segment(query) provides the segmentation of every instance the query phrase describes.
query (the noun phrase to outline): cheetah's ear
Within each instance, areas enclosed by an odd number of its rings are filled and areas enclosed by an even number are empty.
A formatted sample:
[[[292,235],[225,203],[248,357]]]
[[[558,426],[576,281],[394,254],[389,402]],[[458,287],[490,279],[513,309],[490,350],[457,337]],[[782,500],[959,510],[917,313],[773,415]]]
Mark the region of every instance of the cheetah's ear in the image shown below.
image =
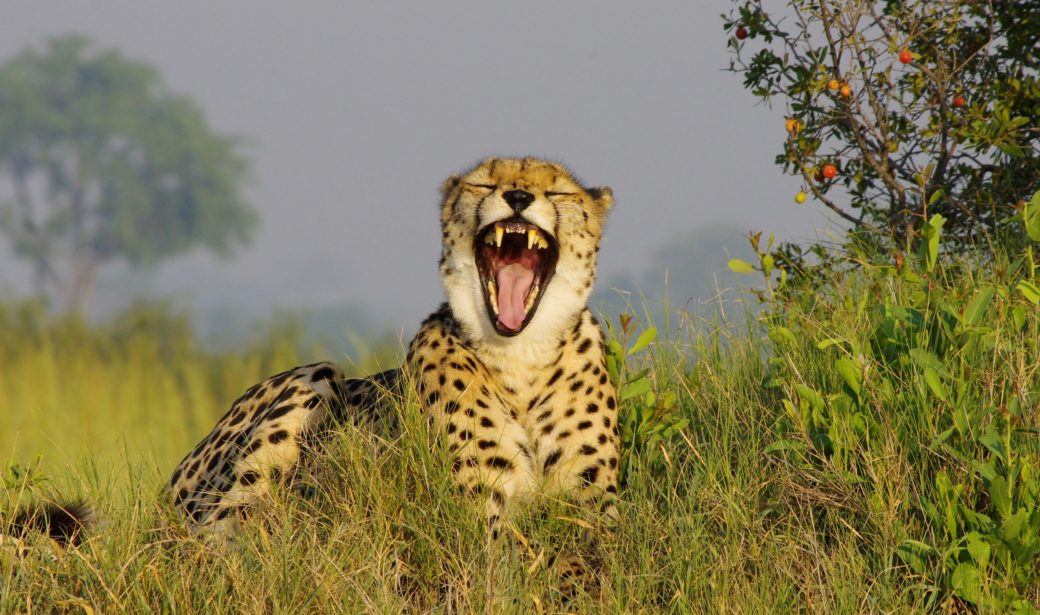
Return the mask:
[[[441,192],[443,196],[447,196],[460,183],[461,179],[458,175],[453,174],[444,181],[441,186]]]
[[[600,186],[602,187],[588,188],[586,191],[593,199],[598,206],[602,209],[604,213],[612,207],[614,201],[613,196],[613,192],[611,188],[606,186]]]

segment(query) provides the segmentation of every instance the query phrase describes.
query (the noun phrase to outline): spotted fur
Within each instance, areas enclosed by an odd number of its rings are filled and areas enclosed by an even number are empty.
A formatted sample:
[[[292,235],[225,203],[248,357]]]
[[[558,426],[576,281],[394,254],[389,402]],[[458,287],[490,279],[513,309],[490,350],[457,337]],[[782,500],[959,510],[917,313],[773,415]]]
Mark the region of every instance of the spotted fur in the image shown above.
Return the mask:
[[[464,490],[485,492],[490,530],[494,536],[513,502],[548,495],[567,495],[614,518],[619,450],[616,392],[607,374],[602,331],[585,305],[594,284],[597,251],[612,197],[610,188],[585,188],[560,164],[528,158],[486,160],[471,170],[444,182],[441,207],[442,249],[439,267],[447,302],[426,319],[409,345],[406,361],[421,406],[441,432],[451,460],[453,480]],[[308,442],[336,424],[356,421],[389,428],[375,412],[379,396],[400,379],[396,370],[368,379],[346,379],[334,364],[320,363],[286,371],[250,388],[175,469],[168,488],[174,503],[190,523],[202,531],[222,535],[233,531],[243,514],[297,466]],[[474,256],[482,230],[507,219],[537,226],[555,249],[554,272],[521,331],[503,336],[486,308],[485,286],[481,281]],[[525,195],[522,207],[514,203],[517,194]]]

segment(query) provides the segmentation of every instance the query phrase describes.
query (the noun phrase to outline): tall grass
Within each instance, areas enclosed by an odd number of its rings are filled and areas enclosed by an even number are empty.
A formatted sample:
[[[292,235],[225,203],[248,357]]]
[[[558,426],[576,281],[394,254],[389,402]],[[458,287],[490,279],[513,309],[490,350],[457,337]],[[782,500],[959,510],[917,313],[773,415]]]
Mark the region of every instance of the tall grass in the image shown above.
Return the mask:
[[[258,332],[245,348],[209,352],[199,343],[189,318],[159,304],[135,306],[103,325],[92,326],[75,317],[53,320],[35,303],[0,305],[0,461],[68,488],[68,477],[90,460],[100,481],[124,485],[132,468],[172,468],[249,384],[288,367],[328,358],[344,363],[349,372],[369,367],[376,357],[361,357],[353,364],[320,346],[301,349],[296,330],[289,324]]]
[[[593,550],[602,563],[598,584],[566,601],[547,563],[556,554],[582,549],[580,526],[596,520],[566,502],[547,502],[516,513],[506,540],[488,545],[477,506],[454,493],[445,459],[413,399],[398,400],[388,409],[402,417],[403,435],[391,440],[351,428],[338,433],[300,480],[309,496],[279,493],[266,513],[227,546],[208,545],[186,533],[155,497],[157,484],[235,395],[255,378],[298,362],[292,352],[261,345],[239,356],[208,356],[191,349],[160,349],[146,338],[112,351],[116,331],[47,335],[47,343],[17,342],[26,356],[4,350],[3,386],[18,386],[17,400],[38,408],[21,429],[38,435],[19,442],[20,460],[39,447],[48,476],[76,486],[99,507],[100,525],[81,548],[54,553],[43,545],[25,560],[4,559],[0,573],[0,611],[73,610],[88,606],[97,612],[669,612],[686,613],[779,612],[1033,611],[1040,600],[1037,423],[1040,314],[1020,282],[1036,283],[1036,268],[1022,258],[967,257],[939,266],[925,258],[895,266],[883,263],[833,275],[816,288],[762,287],[763,308],[746,325],[710,320],[684,325],[663,341],[637,352],[642,328],[633,322],[611,326],[628,364],[618,373],[628,392],[622,407],[628,468],[621,493],[620,521]],[[125,482],[96,480],[95,468],[107,454],[127,468]],[[124,446],[84,446],[86,431]],[[90,409],[90,419],[61,411],[64,404]],[[100,428],[102,421],[121,430],[117,437]],[[48,460],[55,455],[71,462],[67,469]],[[93,451],[75,458],[61,450]]]

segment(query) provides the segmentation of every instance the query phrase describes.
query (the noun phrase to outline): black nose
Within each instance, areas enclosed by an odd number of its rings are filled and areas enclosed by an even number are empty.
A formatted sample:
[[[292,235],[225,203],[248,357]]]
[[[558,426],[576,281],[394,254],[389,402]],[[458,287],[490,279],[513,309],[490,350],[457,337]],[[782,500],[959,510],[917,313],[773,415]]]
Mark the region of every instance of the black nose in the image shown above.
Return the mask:
[[[530,205],[535,198],[533,194],[523,190],[516,189],[502,193],[503,197],[506,202],[516,213],[520,213]]]

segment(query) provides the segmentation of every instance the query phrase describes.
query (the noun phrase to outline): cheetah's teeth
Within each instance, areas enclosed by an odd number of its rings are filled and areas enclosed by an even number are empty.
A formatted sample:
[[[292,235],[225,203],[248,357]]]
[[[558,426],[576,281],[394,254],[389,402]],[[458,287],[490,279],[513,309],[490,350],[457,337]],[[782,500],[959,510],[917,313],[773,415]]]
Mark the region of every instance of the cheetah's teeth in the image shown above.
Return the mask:
[[[530,249],[537,243],[541,243],[540,235],[537,229],[529,226],[527,233],[528,237],[528,243],[527,248]]]
[[[525,312],[529,312],[537,297],[540,290],[540,284],[536,284],[531,290],[529,294],[525,303]]]
[[[485,237],[485,243],[489,245],[495,245],[495,238],[494,236],[490,234],[486,234]]]
[[[495,282],[489,279],[488,284],[488,290],[490,294],[491,299],[490,303],[493,311],[496,316],[498,316],[499,312],[497,293]]]
[[[495,241],[496,247],[501,247],[505,230],[505,229],[501,224],[497,224],[495,228]]]

